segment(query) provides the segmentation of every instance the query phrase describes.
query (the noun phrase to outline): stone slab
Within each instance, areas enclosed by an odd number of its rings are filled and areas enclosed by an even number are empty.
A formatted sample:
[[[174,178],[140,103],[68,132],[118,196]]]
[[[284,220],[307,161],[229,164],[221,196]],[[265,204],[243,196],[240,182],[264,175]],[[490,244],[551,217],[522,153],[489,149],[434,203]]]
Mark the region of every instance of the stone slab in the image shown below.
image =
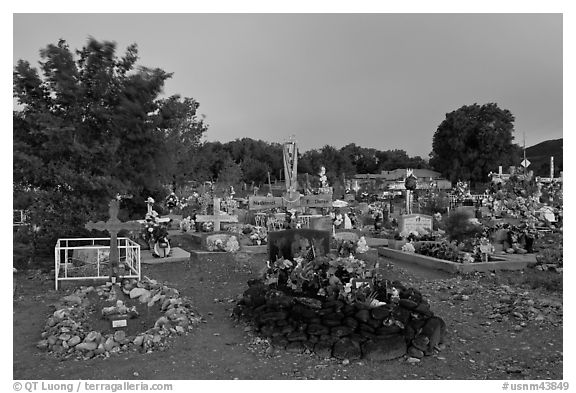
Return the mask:
[[[167,263],[187,261],[190,259],[190,253],[178,247],[171,248],[171,253],[169,257],[163,258],[153,257],[151,250],[141,250],[141,264],[154,264]]]
[[[500,255],[496,256],[506,260],[490,262],[483,262],[464,264],[443,260],[427,256],[382,247],[378,249],[378,255],[381,256],[439,270],[455,273],[486,272],[505,270],[522,270],[536,263],[535,257],[531,256],[526,258],[520,258],[516,256],[511,258],[506,255]]]
[[[384,246],[388,246],[388,239],[380,238],[365,237],[367,244],[370,247],[376,248]]]
[[[192,250],[190,251],[191,257],[195,257],[207,255],[222,254],[232,255],[232,254],[222,251],[215,251],[197,250]]]
[[[241,251],[242,251],[249,254],[267,254],[268,252],[268,246],[266,245],[242,245],[241,247]]]

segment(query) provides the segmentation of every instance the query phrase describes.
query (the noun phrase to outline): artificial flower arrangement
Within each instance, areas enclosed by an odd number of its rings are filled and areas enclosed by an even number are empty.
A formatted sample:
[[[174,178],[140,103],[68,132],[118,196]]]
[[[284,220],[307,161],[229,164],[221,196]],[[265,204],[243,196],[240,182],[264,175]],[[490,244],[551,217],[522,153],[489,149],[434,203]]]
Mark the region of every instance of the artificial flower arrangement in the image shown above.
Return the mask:
[[[249,236],[250,240],[251,240],[253,245],[262,245],[267,244],[267,238],[268,232],[266,228],[261,226],[254,226],[253,228],[252,226],[252,231]]]
[[[166,199],[165,203],[167,208],[171,211],[172,210],[179,205],[179,200],[177,196],[176,196],[174,192],[171,192]]]
[[[416,251],[414,246],[412,242],[410,241],[402,246],[401,250],[405,252],[415,253]]]
[[[344,221],[344,217],[342,213],[338,212],[331,212],[330,215],[331,219],[332,217],[333,225],[337,228],[338,228],[342,225]]]
[[[422,228],[410,231],[405,230],[401,231],[395,231],[394,236],[394,240],[405,240],[409,242],[426,241],[437,241],[442,236],[438,233],[430,232]]]
[[[362,303],[371,308],[382,306],[388,304],[392,305],[399,300],[399,291],[390,281],[383,279],[382,275],[375,270],[367,267],[366,263],[353,257],[342,257],[329,255],[316,257],[296,257],[292,260],[280,258],[273,262],[269,261],[263,275],[263,282],[271,288],[290,294],[307,296],[308,298],[341,300],[349,304]]]
[[[207,249],[210,251],[217,251],[233,253],[238,251],[240,248],[237,238],[234,236],[229,236],[226,241],[225,241],[220,238],[214,239],[215,240],[209,239],[207,241]]]
[[[147,213],[145,217],[145,222],[144,227],[142,232],[142,236],[147,243],[151,245],[151,248],[153,248],[154,244],[159,243],[160,248],[166,248],[169,242],[168,238],[168,234],[166,226],[161,224],[159,221],[158,213],[152,209],[151,213]]]
[[[214,231],[214,223],[212,222],[202,222],[201,224],[201,228],[202,232],[210,232]]]
[[[190,217],[192,216],[189,216],[180,221],[180,230],[183,232],[193,232],[195,228],[195,221]]]
[[[369,249],[366,240],[363,235],[358,241],[351,240],[339,239],[336,242],[336,246],[337,254],[341,257],[348,257],[367,252]]]

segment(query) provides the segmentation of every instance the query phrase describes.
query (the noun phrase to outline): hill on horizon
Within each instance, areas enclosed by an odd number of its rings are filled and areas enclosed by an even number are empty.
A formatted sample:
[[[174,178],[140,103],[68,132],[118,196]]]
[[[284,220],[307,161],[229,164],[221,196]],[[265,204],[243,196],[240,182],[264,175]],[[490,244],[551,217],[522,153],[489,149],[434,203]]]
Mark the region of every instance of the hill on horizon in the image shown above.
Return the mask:
[[[534,171],[535,176],[548,177],[550,173],[550,157],[554,156],[554,176],[558,177],[561,171],[563,171],[563,138],[560,139],[548,140],[526,148],[526,157],[532,164],[527,168]]]

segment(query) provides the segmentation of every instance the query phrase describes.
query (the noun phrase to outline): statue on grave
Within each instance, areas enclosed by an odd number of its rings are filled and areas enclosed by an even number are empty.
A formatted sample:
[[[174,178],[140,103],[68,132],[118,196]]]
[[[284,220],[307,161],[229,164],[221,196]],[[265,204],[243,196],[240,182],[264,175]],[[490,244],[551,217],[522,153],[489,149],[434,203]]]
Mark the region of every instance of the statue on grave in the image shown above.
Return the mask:
[[[297,145],[294,136],[292,136],[289,142],[284,143],[283,148],[283,157],[286,188],[286,192],[284,198],[286,202],[293,203],[299,200],[300,194],[297,190],[298,186],[297,179],[297,162],[298,158],[297,151]]]

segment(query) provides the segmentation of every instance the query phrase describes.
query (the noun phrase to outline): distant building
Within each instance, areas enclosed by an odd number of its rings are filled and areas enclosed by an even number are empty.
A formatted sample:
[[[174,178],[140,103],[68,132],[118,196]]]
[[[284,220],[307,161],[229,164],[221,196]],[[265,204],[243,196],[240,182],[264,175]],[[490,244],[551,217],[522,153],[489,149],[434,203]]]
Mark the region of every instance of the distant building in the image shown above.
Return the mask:
[[[379,174],[358,174],[354,176],[354,180],[363,191],[381,192],[388,191],[396,191],[405,190],[404,182],[406,177],[406,169],[397,169],[390,171],[383,171]],[[447,190],[452,188],[452,184],[449,180],[442,178],[440,173],[427,169],[414,169],[413,173],[417,178],[417,189],[428,189],[432,183],[439,189]]]

